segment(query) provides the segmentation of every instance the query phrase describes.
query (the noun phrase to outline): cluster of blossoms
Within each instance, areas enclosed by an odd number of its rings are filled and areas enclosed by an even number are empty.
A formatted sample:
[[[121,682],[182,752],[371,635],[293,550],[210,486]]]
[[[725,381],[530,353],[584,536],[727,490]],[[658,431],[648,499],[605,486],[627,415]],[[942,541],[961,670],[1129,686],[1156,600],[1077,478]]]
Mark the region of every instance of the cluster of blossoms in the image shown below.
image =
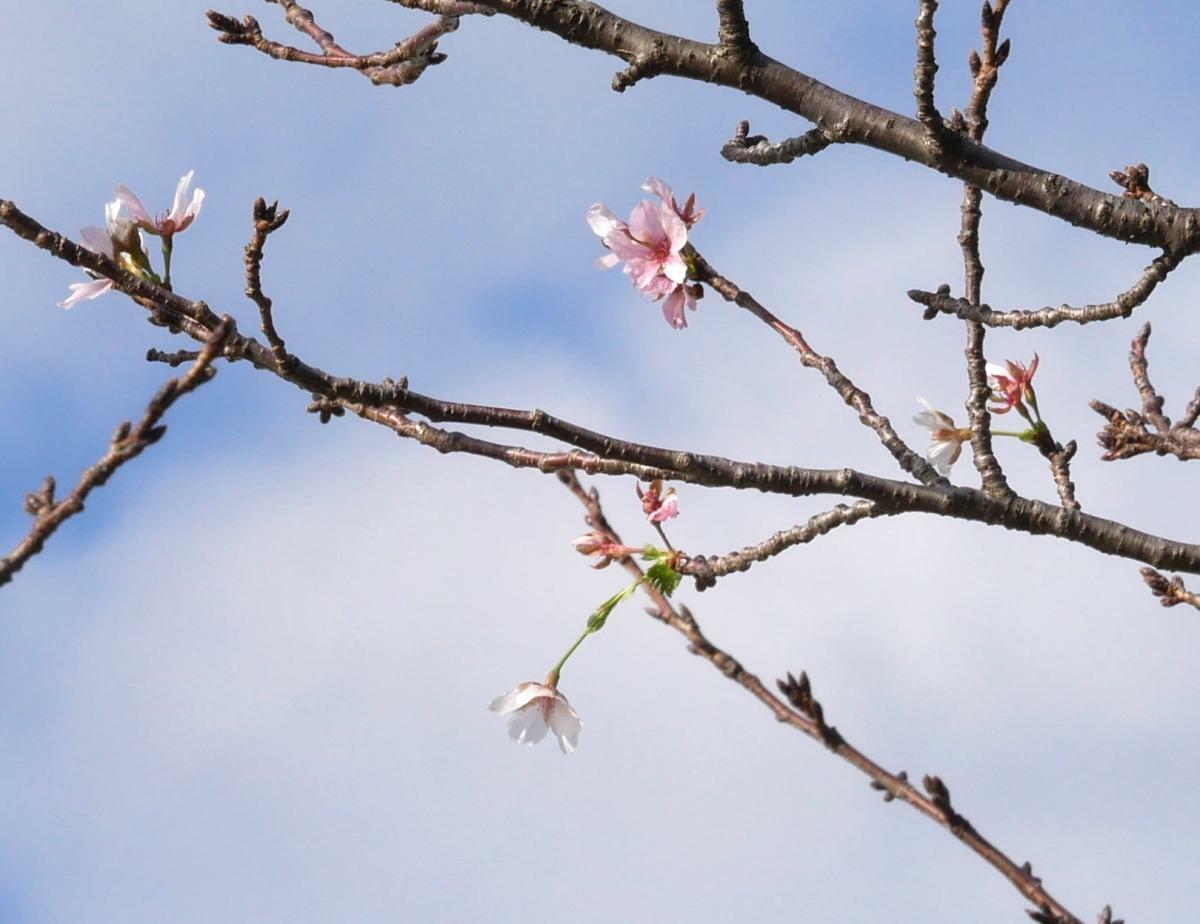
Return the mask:
[[[91,226],[82,229],[81,236],[85,247],[114,261],[123,269],[141,278],[170,286],[170,266],[174,235],[186,229],[199,214],[205,193],[197,187],[188,201],[188,192],[194,171],[190,171],[179,180],[171,210],[157,217],[148,212],[137,195],[123,185],[116,186],[116,198],[105,206],[106,228]],[[71,294],[58,305],[67,309],[83,300],[93,299],[109,291],[113,286],[112,279],[99,278],[83,283],[70,284]],[[154,272],[149,257],[145,234],[160,237],[165,271],[161,278]],[[128,217],[121,215],[122,207],[128,211]]]
[[[601,268],[611,268],[624,260],[624,271],[642,294],[662,303],[663,314],[670,327],[681,329],[687,326],[685,308],[694,310],[702,291],[699,285],[686,283],[689,268],[683,252],[688,240],[688,230],[703,217],[704,209],[696,207],[693,193],[681,208],[669,187],[659,179],[648,177],[642,188],[658,197],[662,201],[643,200],[633,209],[628,223],[619,220],[608,207],[600,203],[593,204],[587,212],[588,223],[610,253],[596,261]]]
[[[488,709],[507,718],[509,738],[520,744],[536,744],[553,731],[564,754],[576,749],[583,722],[557,687],[562,668],[587,637],[603,628],[611,612],[645,582],[667,596],[672,594],[682,577],[675,569],[680,552],[662,551],[650,546],[639,548],[622,545],[606,532],[592,530],[571,542],[577,551],[594,559],[593,568],[604,568],[615,561],[624,561],[635,555],[652,564],[632,583],[601,604],[591,615],[583,632],[542,682],[526,681],[495,698]],[[667,519],[678,515],[678,498],[673,488],[664,491],[662,480],[656,480],[645,489],[638,485],[636,490],[647,518],[657,526]]]
[[[1039,437],[1048,437],[1049,432],[1040,416],[1032,380],[1040,363],[1036,352],[1030,365],[1008,360],[1003,366],[987,362],[988,385],[992,392],[989,410],[995,414],[1005,414],[1013,408],[1033,426],[1021,433],[1005,431],[992,431],[994,435],[1013,436],[1032,443]],[[958,428],[950,416],[932,407],[923,398],[917,397],[924,410],[913,416],[914,422],[930,431],[931,441],[926,458],[941,474],[946,475],[961,453],[962,445],[972,437],[970,428]]]

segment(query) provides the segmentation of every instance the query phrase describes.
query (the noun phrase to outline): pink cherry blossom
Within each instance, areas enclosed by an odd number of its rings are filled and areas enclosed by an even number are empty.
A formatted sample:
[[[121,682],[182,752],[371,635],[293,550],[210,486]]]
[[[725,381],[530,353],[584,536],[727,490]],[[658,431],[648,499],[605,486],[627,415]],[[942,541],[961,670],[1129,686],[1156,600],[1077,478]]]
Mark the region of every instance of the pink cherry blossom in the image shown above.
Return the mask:
[[[701,219],[704,209],[696,209],[694,195],[689,198],[684,208],[680,209],[669,187],[660,180],[649,178],[642,187],[661,198],[660,204],[646,199],[635,207],[627,224],[616,217],[607,206],[596,202],[586,214],[589,224],[610,252],[596,262],[602,268],[611,268],[624,260],[624,270],[639,291],[655,301],[662,301],[663,315],[669,325],[677,329],[687,327],[685,309],[695,310],[699,287],[686,285],[688,266],[682,252],[687,243],[687,229]]]
[[[1029,417],[1022,403],[1027,400],[1036,411],[1037,406],[1036,395],[1031,383],[1040,362],[1036,352],[1031,363],[1027,368],[1024,364],[1014,361],[1006,361],[1004,366],[987,362],[986,369],[992,391],[992,400],[999,403],[989,408],[994,414],[1003,414],[1015,407],[1022,416]]]
[[[557,736],[560,748],[565,753],[570,753],[576,748],[583,723],[564,695],[553,686],[535,682],[523,682],[513,689],[494,699],[489,706],[489,710],[508,717],[508,733],[511,739],[518,743],[532,745],[541,741],[549,730]]]
[[[639,485],[636,489],[642,504],[643,511],[651,523],[661,523],[668,519],[678,516],[678,497],[674,488],[668,488],[664,494],[662,480],[654,480],[644,491]]]
[[[116,190],[118,201],[126,207],[139,227],[152,234],[169,239],[176,233],[183,231],[193,222],[200,212],[205,193],[200,187],[194,191],[190,202],[186,202],[188,190],[195,171],[190,171],[179,180],[172,208],[168,213],[155,217],[149,213],[138,196],[124,185],[117,185]]]

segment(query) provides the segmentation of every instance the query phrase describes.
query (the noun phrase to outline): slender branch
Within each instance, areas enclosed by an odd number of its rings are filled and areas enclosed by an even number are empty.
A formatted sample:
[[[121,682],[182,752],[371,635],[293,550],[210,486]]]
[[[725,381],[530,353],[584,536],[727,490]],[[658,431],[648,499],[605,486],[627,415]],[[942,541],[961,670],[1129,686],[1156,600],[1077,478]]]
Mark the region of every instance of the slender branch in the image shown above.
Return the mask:
[[[993,497],[1008,498],[1014,496],[993,449],[987,402],[990,396],[984,351],[985,329],[973,319],[966,322],[966,343],[964,351],[968,376],[969,392],[966,404],[970,422],[973,462],[980,475],[984,491]],[[981,16],[982,55],[973,52],[968,61],[974,79],[971,99],[963,121],[969,138],[974,142],[981,143],[988,126],[987,109],[991,93],[998,79],[999,69],[1008,55],[1007,41],[1002,54],[998,50],[997,41],[1000,26],[1008,0],[998,0],[994,9],[988,0],[984,0]],[[985,272],[980,253],[979,235],[982,195],[979,186],[968,182],[964,188],[958,239],[964,260],[965,298],[972,305],[980,304],[982,282]]]
[[[245,275],[247,283],[246,294],[257,305],[260,314],[261,330],[270,345],[272,353],[280,367],[284,368],[294,360],[286,351],[286,344],[276,330],[272,313],[272,300],[263,293],[261,282],[261,268],[264,246],[269,235],[280,228],[287,220],[290,214],[289,210],[278,211],[278,201],[268,206],[263,197],[257,197],[253,207],[253,234],[245,249]]]
[[[929,149],[927,128],[919,121],[857,99],[764,55],[749,69],[722,53],[721,45],[703,43],[646,28],[587,0],[479,0],[477,6],[515,19],[554,34],[572,44],[610,54],[628,61],[661,47],[657,72],[737,89],[775,104],[827,130],[836,129],[841,141],[862,144],[910,160],[976,186],[998,198],[1040,211],[1101,235],[1185,254],[1200,250],[1200,210],[1167,206],[1105,193],[1046,170],[1023,163],[960,135],[956,139],[954,157],[946,158]],[[391,0],[409,8],[433,9],[432,0]]]
[[[953,807],[948,789],[938,776],[924,776],[925,794],[915,787],[904,772],[891,773],[849,743],[841,733],[826,721],[823,708],[813,695],[808,676],[802,672],[798,679],[789,674],[777,684],[787,701],[776,695],[754,674],[705,635],[692,613],[684,606],[677,607],[649,584],[641,585],[654,604],[646,611],[684,636],[691,652],[705,660],[760,701],[778,720],[816,741],[870,778],[872,788],[884,792],[886,801],[900,800],[944,828],[1012,883],[1024,898],[1062,924],[1083,924],[1045,889],[1028,864],[1018,865],[996,847]],[[574,473],[561,473],[558,477],[585,507],[587,524],[614,544],[624,544],[604,515],[597,490],[585,490]],[[640,577],[643,569],[629,556],[620,563],[632,575]]]
[[[925,485],[944,486],[950,484],[925,459],[911,449],[892,427],[889,420],[874,409],[869,395],[860,389],[838,369],[832,358],[819,354],[811,348],[800,331],[783,322],[748,293],[734,283],[718,274],[703,256],[692,250],[697,279],[707,284],[727,300],[749,312],[778,333],[800,356],[803,365],[820,371],[828,383],[842,398],[846,404],[858,411],[860,421],[875,432],[883,445],[896,460],[903,471],[912,473]]]
[[[762,166],[791,162],[800,157],[814,155],[841,141],[835,133],[824,129],[813,129],[800,136],[772,144],[764,135],[749,136],[750,122],[745,119],[737,124],[734,137],[722,147],[721,154],[726,160],[736,163],[747,163]]]
[[[292,0],[267,0],[282,7],[289,23],[313,40],[322,50],[319,54],[306,51],[266,39],[256,18],[247,14],[242,20],[211,10],[207,11],[210,27],[219,32],[218,40],[229,45],[247,45],[272,58],[318,66],[359,70],[376,85],[404,86],[415,82],[428,66],[442,63],[447,57],[437,51],[437,41],[441,36],[458,29],[458,15],[443,15],[411,36],[399,42],[389,51],[356,56],[336,43],[333,35],[318,24],[310,11]]]
[[[169,353],[152,348],[147,351],[146,360],[150,362],[160,362],[174,368],[184,363],[196,360],[200,356],[200,351],[182,350]]]
[[[1123,188],[1125,197],[1136,199],[1157,205],[1176,206],[1175,202],[1156,193],[1149,185],[1149,167],[1143,163],[1126,166],[1124,171],[1113,170],[1109,172],[1109,176],[1115,183]]]
[[[118,426],[103,457],[84,472],[76,486],[65,499],[55,501],[55,478],[47,477],[40,490],[26,496],[25,509],[35,520],[30,532],[8,555],[0,559],[0,588],[8,583],[27,561],[42,550],[46,542],[66,520],[82,512],[91,491],[105,484],[118,469],[160,439],[167,429],[158,422],[178,398],[210,380],[215,373],[212,363],[221,350],[225,337],[235,329],[228,317],[219,322],[191,368],[182,378],[168,380],[151,400],[141,421],[134,427],[127,421]]]
[[[797,545],[806,544],[840,526],[852,525],[864,519],[890,515],[896,512],[872,501],[859,501],[851,505],[838,505],[830,510],[812,517],[804,523],[776,533],[764,541],[724,555],[710,558],[702,556],[686,557],[677,568],[679,572],[695,578],[695,587],[699,592],[715,586],[717,578],[731,573],[748,571],[753,563],[765,561]]]
[[[1066,509],[1079,510],[1081,507],[1075,496],[1075,485],[1071,479],[1070,464],[1078,449],[1076,441],[1072,440],[1063,447],[1055,446],[1048,456],[1050,463],[1051,471],[1062,506]]]
[[[883,478],[849,469],[826,470],[764,464],[631,442],[587,429],[537,410],[523,410],[446,401],[412,391],[404,381],[375,383],[335,377],[298,359],[288,370],[280,370],[269,347],[254,338],[231,331],[221,353],[229,362],[243,359],[318,398],[338,404],[357,415],[444,452],[464,452],[544,471],[579,469],[606,474],[631,474],[646,480],[660,478],[707,486],[723,486],[793,496],[834,494],[874,501],[897,512],[930,514],[997,525],[1035,535],[1050,535],[1152,566],[1179,572],[1200,573],[1200,545],[1163,539],[1105,519],[1027,498],[995,499],[973,488],[932,486]],[[112,261],[44,228],[9,201],[0,200],[0,223],[59,258],[112,279],[116,288],[131,295],[157,319],[167,316],[176,329],[204,343],[221,320],[202,302],[195,302],[120,270]],[[450,421],[543,434],[579,448],[569,452],[540,452],[484,440],[410,420],[408,413],[418,413],[433,421]],[[741,294],[734,297],[743,308],[758,305]]]
[[[935,48],[936,32],[934,28],[934,18],[938,5],[937,0],[919,0],[919,12],[915,23],[917,39],[916,65],[914,71],[915,88],[914,93],[917,103],[917,117],[926,129],[930,143],[937,148],[939,154],[947,134],[947,130],[942,117],[936,106],[934,96],[935,77],[938,67],[935,58]]]
[[[1097,436],[1099,444],[1106,450],[1102,458],[1107,461],[1131,458],[1151,451],[1161,456],[1173,455],[1183,461],[1200,459],[1200,431],[1194,426],[1200,409],[1200,388],[1189,403],[1182,418],[1174,426],[1163,412],[1164,398],[1157,393],[1149,378],[1146,350],[1152,326],[1147,322],[1132,342],[1129,358],[1132,376],[1142,402],[1141,413],[1127,409],[1124,413],[1096,399],[1089,403],[1092,409],[1107,419],[1108,424]]]
[[[1171,607],[1184,602],[1200,610],[1200,594],[1189,592],[1180,577],[1169,580],[1159,572],[1149,567],[1142,567],[1139,572],[1155,597],[1159,598],[1161,605],[1165,607]]]
[[[1004,327],[1020,330],[1038,327],[1052,328],[1063,322],[1083,324],[1131,316],[1134,310],[1146,302],[1156,288],[1182,261],[1183,257],[1177,254],[1165,253],[1155,259],[1131,288],[1119,295],[1111,302],[1074,307],[1063,305],[1057,307],[1047,306],[1036,310],[1018,309],[1001,311],[984,304],[976,304],[965,298],[954,298],[946,293],[912,289],[907,294],[911,300],[926,307],[923,317],[928,321],[940,314],[947,314],[995,328]]]

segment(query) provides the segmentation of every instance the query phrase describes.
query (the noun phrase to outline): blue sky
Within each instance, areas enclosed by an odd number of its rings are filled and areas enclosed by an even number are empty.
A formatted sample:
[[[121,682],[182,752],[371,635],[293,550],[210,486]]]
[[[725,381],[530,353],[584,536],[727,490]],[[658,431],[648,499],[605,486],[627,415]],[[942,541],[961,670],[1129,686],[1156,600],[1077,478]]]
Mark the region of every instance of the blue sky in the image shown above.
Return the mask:
[[[1010,886],[923,818],[878,799],[855,772],[786,729],[630,605],[568,665],[563,686],[586,723],[578,753],[513,747],[485,704],[507,686],[543,675],[619,578],[586,569],[567,543],[583,529],[577,504],[552,480],[466,458],[444,458],[353,420],[318,426],[302,393],[247,368],[230,367],[170,411],[166,439],[117,475],[0,596],[0,921],[522,920],[546,911],[579,921],[675,919],[1013,921],[1022,907]],[[913,442],[916,393],[957,414],[965,393],[958,325],[921,322],[904,290],[960,281],[957,184],[874,151],[840,148],[783,168],[734,167],[717,155],[739,118],[777,139],[809,126],[738,93],[662,79],[612,93],[614,62],[497,18],[467,22],[441,46],[451,57],[411,88],[379,89],[353,74],[293,66],[215,42],[200,5],[129,0],[120,11],[55,2],[20,7],[20,38],[0,61],[1,195],[56,230],[98,223],[118,181],[161,208],[187,169],[208,194],[201,219],[177,241],[175,287],[256,327],[240,269],[254,197],[276,198],[294,214],[268,245],[264,280],[290,348],[326,370],[366,378],[406,375],[425,393],[547,410],[631,438],[764,460],[892,474],[889,460],[833,393],[767,332],[709,297],[679,334],[616,273],[599,274],[584,211],[597,199],[627,213],[652,173],[709,208],[693,239],[709,259],[830,353]],[[1132,920],[1170,920],[1195,903],[1198,620],[1154,604],[1131,565],[1066,545],[928,517],[855,526],[684,600],[717,640],[765,679],[807,669],[834,724],[883,765],[943,775],[963,812],[1086,920],[1107,901]],[[1145,160],[1156,189],[1184,204],[1197,201],[1194,51],[1200,26],[1189,5],[1013,4],[1006,29],[1015,47],[991,106],[990,142],[1007,153],[1106,189],[1108,170]],[[0,237],[0,434],[0,541],[8,548],[28,529],[20,498],[51,472],[69,486],[170,373],[141,359],[148,347],[181,347],[117,295],[58,310],[76,271],[5,234]],[[1195,475],[1171,460],[1100,463],[1088,399],[1133,404],[1125,354],[1141,321],[1152,320],[1151,371],[1176,415],[1196,386],[1198,271],[1186,263],[1130,321],[990,337],[990,359],[1042,357],[1038,395],[1057,436],[1080,441],[1075,477],[1084,509],[1188,540]],[[914,4],[842,3],[813,14],[794,3],[747,2],[763,50],[841,89],[902,112],[910,110]],[[1001,307],[1106,301],[1131,284],[1153,253],[1089,236],[1009,204],[984,203],[985,300]],[[830,504],[685,488],[672,539],[695,553],[737,549]],[[387,47],[423,20],[379,0],[313,3],[315,13],[352,50]],[[941,4],[939,105],[964,105],[976,4]],[[715,30],[709,2],[625,3],[612,7],[653,25],[703,37]],[[1014,485],[1031,496],[1055,497],[1042,462],[1016,443],[999,447]],[[647,542],[630,481],[599,485],[626,539]],[[272,6],[222,7],[257,16],[272,37],[300,43]]]

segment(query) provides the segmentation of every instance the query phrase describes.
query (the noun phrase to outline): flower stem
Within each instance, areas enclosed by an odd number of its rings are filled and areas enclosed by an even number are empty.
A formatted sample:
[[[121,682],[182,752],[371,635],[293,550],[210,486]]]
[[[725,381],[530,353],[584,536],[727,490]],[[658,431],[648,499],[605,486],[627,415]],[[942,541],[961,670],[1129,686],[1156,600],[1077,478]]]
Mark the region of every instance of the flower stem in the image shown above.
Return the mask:
[[[546,685],[552,687],[556,685],[559,676],[564,665],[588,636],[600,630],[615,607],[634,593],[645,580],[645,576],[640,576],[637,580],[605,601],[590,615],[583,633],[576,640],[548,674]]]

